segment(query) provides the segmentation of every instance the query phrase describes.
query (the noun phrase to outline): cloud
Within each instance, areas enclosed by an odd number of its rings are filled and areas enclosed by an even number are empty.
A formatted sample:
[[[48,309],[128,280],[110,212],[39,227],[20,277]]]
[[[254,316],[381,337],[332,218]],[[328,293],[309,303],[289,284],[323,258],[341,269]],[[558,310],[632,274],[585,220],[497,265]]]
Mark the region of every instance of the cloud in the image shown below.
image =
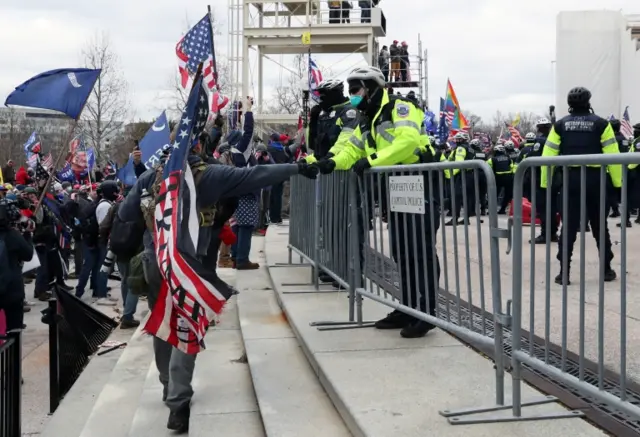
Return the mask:
[[[552,61],[555,57],[555,26],[557,13],[563,10],[602,9],[603,0],[538,0],[534,2],[515,2],[511,0],[451,0],[444,2],[397,0],[380,0],[388,23],[388,36],[379,42],[388,45],[392,39],[406,40],[416,55],[419,35],[424,49],[428,49],[429,101],[434,108],[445,89],[447,77],[451,79],[464,110],[471,111],[489,119],[497,109],[505,112],[528,111],[543,113],[554,98]],[[162,105],[159,96],[166,93],[170,79],[176,70],[175,45],[189,23],[193,24],[207,12],[200,0],[169,0],[139,1],[111,0],[3,0],[0,4],[0,57],[4,61],[0,81],[0,95],[5,96],[17,85],[32,76],[48,69],[79,65],[81,48],[98,32],[107,32],[118,55],[122,69],[130,85],[132,105],[136,119],[155,117]],[[265,99],[278,84],[287,83],[289,73],[277,64],[291,65],[292,56],[271,56],[276,62],[265,60],[263,78]],[[313,56],[318,63],[343,79],[350,69],[365,63],[362,54]],[[227,1],[217,0],[213,2],[222,35],[216,37],[217,52],[221,57],[228,54]],[[631,13],[640,11],[637,0],[606,0],[606,8]],[[257,88],[258,81],[255,55],[251,55],[250,93]]]

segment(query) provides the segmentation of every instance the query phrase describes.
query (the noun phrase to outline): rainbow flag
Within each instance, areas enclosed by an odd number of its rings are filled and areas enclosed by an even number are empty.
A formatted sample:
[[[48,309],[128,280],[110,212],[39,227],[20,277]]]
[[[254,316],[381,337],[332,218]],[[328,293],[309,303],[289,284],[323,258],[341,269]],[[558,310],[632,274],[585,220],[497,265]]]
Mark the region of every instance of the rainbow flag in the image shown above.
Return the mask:
[[[447,82],[447,88],[444,111],[451,130],[469,130],[469,123],[462,113],[457,97],[449,79]]]

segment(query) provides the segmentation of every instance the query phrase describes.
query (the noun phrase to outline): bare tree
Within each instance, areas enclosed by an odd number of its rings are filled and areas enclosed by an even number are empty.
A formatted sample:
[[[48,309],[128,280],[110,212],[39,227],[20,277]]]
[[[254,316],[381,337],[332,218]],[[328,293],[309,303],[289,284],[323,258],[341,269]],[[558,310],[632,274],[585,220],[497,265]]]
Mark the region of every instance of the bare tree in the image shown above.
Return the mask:
[[[275,88],[271,101],[266,104],[266,112],[276,114],[298,114],[302,112],[302,95],[303,87],[308,79],[308,60],[304,54],[297,54],[292,63],[291,73],[286,84]],[[323,68],[323,77],[332,77],[331,69]]]
[[[531,112],[524,111],[520,113],[520,121],[517,127],[520,132],[524,135],[529,132],[536,132],[536,125],[537,121],[540,117],[540,116]]]
[[[128,90],[128,85],[120,68],[118,55],[112,50],[108,34],[96,34],[87,44],[82,52],[85,66],[89,68],[100,68],[102,72],[96,83],[83,113],[82,122],[82,129],[89,146],[94,147],[98,161],[104,160],[109,152],[106,148],[106,139],[115,137],[118,131],[122,129],[129,113]]]

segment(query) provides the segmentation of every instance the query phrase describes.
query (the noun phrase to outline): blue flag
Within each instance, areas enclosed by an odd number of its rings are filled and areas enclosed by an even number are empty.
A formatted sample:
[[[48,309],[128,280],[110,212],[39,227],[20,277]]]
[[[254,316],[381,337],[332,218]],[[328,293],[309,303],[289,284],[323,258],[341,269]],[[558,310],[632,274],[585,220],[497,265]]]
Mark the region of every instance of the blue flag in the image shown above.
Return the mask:
[[[148,168],[153,168],[159,163],[162,150],[164,146],[169,144],[170,130],[168,121],[164,110],[163,112],[149,129],[139,143],[140,150],[142,154],[142,160]]]
[[[63,113],[74,119],[78,118],[85,104],[93,89],[95,83],[101,73],[101,69],[92,69],[81,68],[77,69],[61,69],[53,70],[39,74],[20,85],[8,96],[5,102],[6,106],[13,105],[46,109],[58,111]]]
[[[23,146],[26,158],[28,161],[34,153],[33,149],[38,143],[37,138],[37,134],[35,130]]]
[[[428,109],[425,113],[424,121],[425,129],[429,134],[431,134],[437,130],[437,126],[435,120],[435,113],[429,110]]]
[[[61,182],[65,181],[70,182],[75,182],[76,177],[70,163],[66,162],[64,167],[59,171],[58,171],[56,175],[57,177]]]
[[[125,186],[131,186],[135,185],[137,179],[135,173],[133,159],[134,158],[130,157],[126,165],[117,171],[116,176]]]

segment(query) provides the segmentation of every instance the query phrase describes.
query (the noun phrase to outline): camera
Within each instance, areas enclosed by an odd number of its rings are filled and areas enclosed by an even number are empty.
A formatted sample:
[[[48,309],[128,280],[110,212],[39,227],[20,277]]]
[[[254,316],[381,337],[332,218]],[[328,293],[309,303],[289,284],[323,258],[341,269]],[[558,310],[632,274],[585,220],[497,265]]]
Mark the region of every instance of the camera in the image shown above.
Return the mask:
[[[16,225],[21,221],[22,215],[20,209],[19,202],[14,200],[0,199],[0,228],[7,228]]]

